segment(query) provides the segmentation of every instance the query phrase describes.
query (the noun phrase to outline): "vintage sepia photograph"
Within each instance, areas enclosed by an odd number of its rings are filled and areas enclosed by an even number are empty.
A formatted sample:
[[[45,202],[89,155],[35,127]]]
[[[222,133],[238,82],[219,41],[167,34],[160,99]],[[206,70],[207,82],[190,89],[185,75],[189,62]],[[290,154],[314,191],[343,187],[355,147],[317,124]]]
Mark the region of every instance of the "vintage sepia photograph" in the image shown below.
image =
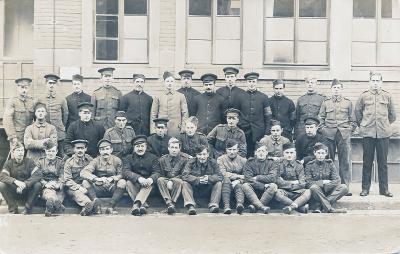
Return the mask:
[[[400,0],[0,0],[0,254],[126,254],[164,254],[365,253],[400,254]]]

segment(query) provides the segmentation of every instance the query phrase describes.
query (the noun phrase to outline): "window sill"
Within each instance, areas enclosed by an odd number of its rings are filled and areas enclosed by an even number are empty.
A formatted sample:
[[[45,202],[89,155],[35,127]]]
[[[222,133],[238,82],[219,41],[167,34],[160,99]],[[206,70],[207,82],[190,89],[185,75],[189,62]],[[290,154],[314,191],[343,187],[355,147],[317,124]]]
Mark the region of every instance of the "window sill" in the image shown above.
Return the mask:
[[[308,70],[325,71],[330,70],[330,66],[328,65],[317,65],[297,64],[264,64],[263,67],[266,68],[274,70],[297,70],[299,69],[304,70]]]

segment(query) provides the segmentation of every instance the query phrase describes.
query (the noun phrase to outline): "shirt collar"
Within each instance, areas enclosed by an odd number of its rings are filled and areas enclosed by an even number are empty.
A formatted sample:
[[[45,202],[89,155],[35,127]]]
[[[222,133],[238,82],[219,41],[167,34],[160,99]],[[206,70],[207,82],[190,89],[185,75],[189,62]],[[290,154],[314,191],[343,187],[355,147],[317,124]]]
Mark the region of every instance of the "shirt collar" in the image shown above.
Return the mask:
[[[47,94],[47,98],[55,98],[56,96],[56,92],[54,91],[48,91]]]
[[[173,89],[169,90],[167,89],[165,92],[166,95],[172,94],[172,96],[175,92]]]
[[[37,120],[36,119],[35,124],[36,126],[40,128],[41,127],[45,127],[46,125],[46,121],[40,122]]]
[[[338,96],[332,96],[333,101],[336,102],[340,102],[342,100],[342,96],[340,95]]]
[[[369,90],[371,94],[380,94],[382,90],[383,89],[373,90],[375,89],[371,89]]]
[[[316,91],[315,90],[311,92],[307,91],[307,95],[311,95],[316,94]]]

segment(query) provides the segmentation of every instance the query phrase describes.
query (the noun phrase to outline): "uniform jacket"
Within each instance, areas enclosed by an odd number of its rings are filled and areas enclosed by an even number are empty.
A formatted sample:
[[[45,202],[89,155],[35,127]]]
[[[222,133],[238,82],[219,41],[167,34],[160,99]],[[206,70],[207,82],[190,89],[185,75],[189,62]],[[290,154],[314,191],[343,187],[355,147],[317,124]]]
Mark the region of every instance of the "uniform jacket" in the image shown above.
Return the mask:
[[[165,118],[169,119],[168,126],[168,135],[175,137],[180,134],[182,125],[188,116],[188,112],[186,100],[184,95],[176,91],[163,91],[161,95],[154,97],[151,110],[150,121],[151,125],[150,132],[155,134],[155,126],[153,120],[157,118]]]
[[[182,152],[178,154],[178,155],[174,157],[169,154],[167,154],[163,156],[159,159],[156,167],[156,171],[160,177],[171,178],[180,178],[182,177],[182,173],[186,165],[186,164],[190,158],[190,156]]]
[[[83,180],[83,179],[80,174],[84,167],[85,167],[94,159],[89,155],[85,154],[84,157],[80,158],[74,154],[72,157],[68,158],[65,163],[64,166],[64,185],[73,191],[78,189]]]
[[[47,112],[46,121],[56,127],[58,140],[65,140],[66,131],[65,127],[67,122],[69,113],[68,114],[68,109],[67,102],[63,95],[58,93],[52,92],[47,94],[45,97],[42,97],[38,100],[43,103],[47,106]]]
[[[325,99],[325,96],[321,94],[315,92],[313,93],[307,93],[303,95],[297,100],[296,109],[296,124],[295,135],[297,138],[300,134],[305,133],[305,129],[304,120],[307,117],[315,117],[317,118],[322,104]]]
[[[122,163],[121,159],[111,154],[107,160],[100,156],[99,156],[94,159],[80,172],[80,176],[85,179],[91,182],[97,177],[112,177],[115,183],[116,182],[121,179],[122,175]]]
[[[74,92],[72,93],[66,97],[67,105],[69,114],[68,115],[68,119],[65,127],[68,129],[69,125],[73,122],[80,119],[79,116],[79,112],[77,107],[80,103],[85,102],[91,102],[91,96],[83,92],[79,93]]]
[[[196,155],[195,150],[196,147],[201,146],[208,146],[208,143],[207,136],[202,133],[198,132],[191,136],[191,137],[185,133],[181,133],[178,138],[181,142],[181,151],[193,157],[197,156]]]
[[[23,142],[24,134],[26,127],[32,124],[34,116],[34,106],[36,102],[32,97],[28,96],[25,98],[18,96],[9,99],[6,106],[4,111],[3,120],[4,128],[9,140],[13,138],[17,138],[21,142]]]
[[[267,159],[263,161],[256,158],[249,158],[246,163],[244,167],[244,171],[245,181],[252,185],[254,189],[261,190],[265,190],[265,184],[271,183],[275,183],[277,179],[278,170],[278,164],[271,159]],[[254,180],[254,176],[256,179]]]
[[[94,122],[93,119],[87,122],[83,122],[80,120],[72,123],[68,128],[66,137],[65,142],[65,150],[66,154],[73,154],[73,147],[70,142],[77,139],[84,139],[89,141],[87,152],[90,156],[95,157],[98,155],[97,143],[101,140],[104,136],[105,131],[103,126]]]
[[[215,159],[210,158],[209,157],[205,163],[200,163],[197,158],[191,158],[187,163],[184,170],[182,175],[182,179],[192,185],[200,185],[200,177],[207,175],[209,183],[214,184],[218,182],[223,180],[223,176],[217,163]]]
[[[43,157],[38,160],[37,165],[32,174],[32,177],[36,178],[41,182],[43,186],[47,183],[51,181],[57,182],[60,186],[61,191],[62,189],[63,181],[64,169],[64,165],[63,161],[60,157],[56,157],[54,160],[50,160],[45,157]]]
[[[235,108],[238,109],[239,107],[239,102],[241,97],[244,96],[245,92],[244,90],[236,86],[230,89],[228,86],[225,86],[218,89],[217,89],[216,93],[220,95],[224,98],[223,111],[223,112],[227,109],[231,108]]]
[[[317,132],[317,133],[314,137],[310,137],[306,134],[302,134],[301,136],[296,139],[295,145],[297,153],[297,159],[300,160],[304,160],[305,165],[308,161],[314,159],[313,146],[317,143],[319,142],[324,144],[327,145],[327,141],[325,137],[321,134]]]
[[[194,110],[193,101],[194,97],[201,94],[200,92],[195,89],[191,87],[183,87],[177,90],[177,91],[185,96],[187,104],[189,117],[190,116],[194,116]]]
[[[355,121],[352,103],[348,98],[342,97],[337,98],[329,97],[323,101],[321,106],[319,114],[319,118],[321,122],[320,127],[322,134],[329,139],[334,140],[336,132],[339,130],[344,140],[350,138],[351,132],[355,126]]]
[[[247,160],[247,159],[239,155],[237,155],[234,159],[228,158],[230,157],[226,154],[223,155],[219,157],[218,156],[217,162],[224,177],[226,177],[230,179],[231,180],[236,180],[238,176],[242,176],[243,174],[243,168]]]
[[[355,108],[355,115],[357,123],[360,128],[360,135],[364,137],[383,138],[390,137],[392,133],[390,125],[396,120],[396,113],[393,100],[391,95],[387,91],[383,90],[376,91],[378,92],[370,91],[366,91],[362,93],[357,102]]]
[[[44,147],[45,139],[49,138],[56,143],[57,141],[57,131],[55,126],[46,122],[42,123],[36,121],[27,127],[25,131],[24,138],[24,142],[27,152],[26,157],[30,158],[36,162],[41,157],[45,156]]]
[[[256,90],[257,91],[247,91],[240,95],[238,103],[239,103],[238,109],[242,112],[238,126],[245,132],[246,135],[252,134],[252,141],[256,142],[270,129],[271,111],[269,104],[268,96],[261,92]]]
[[[300,162],[296,160],[292,161],[284,160],[279,164],[279,171],[277,181],[278,188],[292,191],[293,190],[304,189],[306,185],[305,173],[304,171],[303,164]],[[295,181],[297,180],[300,182],[297,184],[292,184],[291,181]]]
[[[224,110],[224,99],[221,95],[214,93],[204,93],[199,95],[194,98],[193,106],[195,114],[199,121],[198,126],[198,131],[207,135],[213,128],[222,122]]]
[[[107,88],[101,87],[95,90],[91,98],[91,102],[94,106],[94,120],[104,126],[105,130],[114,126],[114,119],[115,115],[119,108],[119,103],[122,96],[122,92],[113,86]]]
[[[107,130],[104,135],[104,139],[111,141],[113,150],[113,154],[120,158],[122,158],[129,154],[131,154],[133,150],[131,143],[132,140],[135,136],[135,132],[132,127],[128,126],[122,129],[120,129],[115,126]]]
[[[125,157],[123,161],[123,171],[122,175],[124,179],[131,181],[133,183],[137,183],[140,177],[148,178],[152,178],[155,184],[160,174],[155,170],[157,169],[158,157],[153,154],[146,151],[143,156],[139,156],[138,154],[134,153]]]
[[[168,148],[168,144],[169,140],[171,137],[167,135],[166,135],[163,137],[161,137],[156,134],[152,134],[147,139],[148,148],[148,152],[152,153],[158,157],[158,158],[169,153]]]
[[[268,155],[271,157],[282,157],[283,155],[283,144],[290,143],[290,140],[283,136],[281,136],[276,140],[273,139],[272,136],[265,135],[260,141],[260,143],[266,146],[268,151]]]
[[[27,186],[28,187],[32,187],[39,180],[36,178],[32,178],[31,176],[34,169],[36,165],[35,165],[34,161],[28,158],[24,158],[21,163],[19,163],[14,159],[12,158],[7,161],[6,161],[0,174],[0,182],[2,182],[10,185],[14,184],[14,181],[17,180],[24,182]]]
[[[279,96],[272,96],[269,100],[269,104],[271,109],[272,115],[272,119],[274,119],[280,121],[282,126],[283,130],[288,133],[292,133],[293,128],[295,123],[295,105],[293,101],[287,97],[285,96],[277,97]]]
[[[313,184],[317,184],[318,186],[323,187],[323,185],[322,181],[325,180],[330,180],[335,184],[340,184],[341,180],[336,168],[332,160],[328,159],[327,159],[323,161],[321,161],[313,160],[307,163],[306,167],[305,168],[306,184],[307,188],[311,187]]]
[[[247,151],[247,145],[245,136],[244,131],[237,127],[230,128],[227,124],[220,124],[214,128],[207,136],[208,141],[213,148],[214,152],[214,157],[217,158],[225,153],[225,146],[226,140],[230,139],[234,139],[239,143],[238,147],[239,149],[239,153],[242,157],[246,157]]]
[[[153,102],[153,98],[144,92],[132,91],[122,96],[120,103],[120,110],[125,111],[127,116],[128,124],[132,126],[137,136],[138,135],[144,135],[148,136],[150,133],[150,117],[151,107]]]

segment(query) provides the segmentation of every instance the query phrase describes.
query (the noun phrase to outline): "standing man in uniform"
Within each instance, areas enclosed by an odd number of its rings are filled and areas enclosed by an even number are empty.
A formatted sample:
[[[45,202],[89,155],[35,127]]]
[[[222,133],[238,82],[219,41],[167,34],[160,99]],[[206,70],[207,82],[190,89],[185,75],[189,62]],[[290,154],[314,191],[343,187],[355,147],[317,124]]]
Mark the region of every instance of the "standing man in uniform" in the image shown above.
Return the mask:
[[[108,129],[114,126],[114,117],[119,107],[120,100],[122,96],[122,92],[112,85],[114,79],[113,74],[115,68],[107,67],[98,70],[101,75],[102,86],[94,91],[91,98],[91,102],[94,106],[94,120],[101,125],[106,129]]]
[[[236,68],[232,67],[226,67],[222,70],[224,71],[226,86],[222,87],[217,90],[217,94],[221,95],[224,99],[223,111],[224,111],[230,108],[239,108],[239,100],[243,95],[245,93],[244,90],[236,86],[237,75],[240,71]]]
[[[57,131],[58,144],[60,157],[64,156],[64,140],[66,136],[66,131],[65,127],[68,119],[68,111],[67,102],[64,96],[56,91],[56,87],[59,83],[60,78],[56,75],[52,74],[48,74],[43,77],[46,79],[47,90],[47,94],[43,97],[39,98],[40,102],[46,105],[47,110],[46,121],[56,127]]]
[[[26,127],[32,123],[34,116],[34,107],[36,102],[33,97],[29,96],[28,93],[32,80],[28,78],[21,78],[15,80],[17,87],[17,95],[9,99],[6,106],[4,111],[3,120],[4,128],[10,142],[10,143],[23,142],[24,138],[24,134]]]
[[[296,140],[300,135],[305,133],[304,122],[305,117],[318,117],[319,111],[323,101],[325,100],[325,96],[321,94],[317,93],[316,87],[317,85],[317,79],[313,78],[306,77],[305,81],[307,93],[303,95],[297,100],[296,109],[296,117],[295,136]]]
[[[180,93],[184,94],[184,95],[186,99],[188,110],[188,115],[193,117],[194,113],[193,102],[194,97],[201,94],[200,92],[195,89],[191,87],[192,79],[194,72],[190,70],[183,70],[178,73],[181,77],[181,82],[182,86],[177,91]]]
[[[222,123],[224,103],[224,98],[220,95],[215,92],[215,84],[217,77],[215,74],[208,73],[201,76],[201,79],[205,88],[205,92],[202,94],[195,97],[193,102],[194,110],[195,115],[199,121],[198,127],[198,131],[206,135],[216,126],[221,123]]]
[[[159,174],[156,170],[158,160],[157,156],[147,151],[147,138],[143,135],[138,135],[132,140],[133,150],[133,154],[124,158],[123,177],[127,182],[127,186],[126,188],[129,195],[133,202],[133,206],[131,212],[132,215],[137,216],[143,215],[147,213],[145,203],[153,188],[157,181]]]
[[[241,112],[241,116],[240,121],[238,125],[244,132],[246,137],[247,149],[247,156],[249,157],[254,155],[254,151],[255,143],[261,139],[269,128],[271,116],[271,111],[268,100],[268,96],[261,92],[257,90],[257,85],[259,74],[255,72],[245,73],[244,77],[246,80],[247,87],[247,91],[242,94],[239,98],[239,108],[238,108]]]
[[[143,74],[133,74],[133,91],[130,92],[122,96],[120,103],[120,110],[125,111],[127,117],[128,123],[134,130],[136,135],[141,135],[150,136],[150,117],[151,107],[153,102],[153,98],[144,91],[145,77]]]
[[[72,76],[72,80],[73,92],[69,95],[66,98],[68,110],[68,118],[66,126],[66,131],[72,122],[79,120],[79,116],[78,105],[83,102],[89,102],[91,101],[91,97],[90,95],[83,92],[82,86],[83,80],[83,76],[79,75],[80,74],[76,74]]]
[[[184,95],[175,91],[174,82],[175,84],[175,79],[171,72],[165,72],[163,76],[165,89],[160,96],[155,96],[152,104],[150,120],[152,121],[157,118],[165,118],[169,119],[168,126],[168,135],[173,137],[177,137],[181,131],[183,126],[184,122],[188,116],[188,112],[186,100]],[[155,134],[155,124],[151,124],[150,132]]]
[[[93,104],[86,102],[84,102],[80,104],[79,103],[78,108],[80,119],[79,121],[76,121],[71,124],[68,129],[65,141],[65,151],[67,155],[72,155],[74,152],[74,148],[72,142],[73,140],[82,139],[88,141],[87,152],[90,156],[95,157],[98,155],[97,143],[104,137],[105,130],[103,126],[95,122],[91,118],[92,114]]]
[[[352,103],[348,98],[342,96],[343,85],[339,80],[335,79],[332,82],[331,87],[332,95],[326,98],[322,104],[320,109],[319,116],[320,122],[321,120],[320,128],[322,135],[326,137],[329,152],[329,156],[334,162],[336,148],[338,152],[339,162],[339,173],[341,180],[348,188],[351,181],[351,165],[350,167],[351,143],[350,136],[352,131],[354,130],[356,126]],[[352,192],[348,192],[348,196],[352,196]]]
[[[80,213],[81,216],[86,216],[97,213],[101,213],[101,209],[99,207],[99,200],[97,199],[91,200],[88,196],[88,190],[82,186],[83,179],[80,173],[93,159],[91,156],[86,154],[88,142],[89,141],[85,140],[77,139],[72,141],[73,150],[74,154],[69,158],[66,161],[64,165],[64,183],[66,194],[68,194],[82,209]]]
[[[285,89],[285,85],[284,80],[278,79],[273,81],[273,90],[274,94],[269,100],[270,106],[272,113],[272,119],[277,120],[281,123],[281,126],[283,130],[282,135],[287,138],[291,141],[293,140],[293,134],[292,136],[293,127],[295,123],[295,105],[293,101],[284,95]],[[267,130],[268,134],[270,130]]]
[[[394,196],[388,189],[388,183],[387,160],[389,145],[389,139],[391,135],[391,124],[396,121],[396,113],[393,99],[389,92],[382,89],[382,85],[383,83],[381,74],[372,72],[370,75],[370,86],[369,90],[362,93],[357,102],[355,108],[355,115],[360,134],[363,138],[363,157],[362,190],[360,194],[362,196],[368,196],[371,183],[371,178],[372,166],[376,149],[378,165],[379,194],[389,197]]]
[[[115,126],[107,130],[104,135],[104,139],[109,140],[112,144],[113,152],[111,153],[121,159],[127,155],[132,153],[132,147],[131,142],[135,136],[135,132],[131,126],[127,126],[127,119],[125,111],[118,111],[115,116]]]

